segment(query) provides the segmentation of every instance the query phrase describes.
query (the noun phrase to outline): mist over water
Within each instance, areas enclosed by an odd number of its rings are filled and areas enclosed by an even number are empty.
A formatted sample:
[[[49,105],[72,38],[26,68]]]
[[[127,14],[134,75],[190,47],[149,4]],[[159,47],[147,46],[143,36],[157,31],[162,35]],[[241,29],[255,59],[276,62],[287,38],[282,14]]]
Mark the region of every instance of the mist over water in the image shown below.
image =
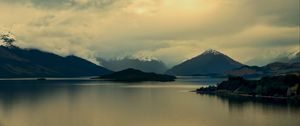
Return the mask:
[[[152,82],[136,83],[132,84],[81,80],[83,81],[61,80],[37,81],[20,81],[16,80],[4,81],[0,81],[0,126],[221,126],[296,126],[300,126],[300,107],[292,104],[284,103],[268,103],[257,101],[233,99],[214,96],[196,94],[190,91],[200,87],[210,85],[220,81],[219,79],[203,78],[184,78],[174,82],[161,83],[159,82]]]

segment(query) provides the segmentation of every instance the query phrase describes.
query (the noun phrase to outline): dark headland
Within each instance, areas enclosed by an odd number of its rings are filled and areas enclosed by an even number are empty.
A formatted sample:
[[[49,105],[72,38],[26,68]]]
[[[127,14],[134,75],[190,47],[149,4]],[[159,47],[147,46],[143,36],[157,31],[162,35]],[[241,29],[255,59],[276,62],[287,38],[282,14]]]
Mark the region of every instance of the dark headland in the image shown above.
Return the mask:
[[[293,75],[295,74],[291,75],[284,75],[268,77],[264,77],[259,80],[247,80],[241,77],[229,77],[227,81],[224,81],[219,84],[215,86],[203,87],[196,90],[197,93],[202,94],[209,94],[227,96],[240,96],[251,97],[256,98],[271,99],[293,100],[300,101],[300,78],[299,74]]]
[[[176,77],[171,75],[159,74],[153,73],[149,73],[134,69],[130,68],[121,71],[110,74],[105,75],[94,78],[91,79],[105,79],[113,81],[124,82],[135,82],[152,81],[167,82],[171,81],[175,81]]]

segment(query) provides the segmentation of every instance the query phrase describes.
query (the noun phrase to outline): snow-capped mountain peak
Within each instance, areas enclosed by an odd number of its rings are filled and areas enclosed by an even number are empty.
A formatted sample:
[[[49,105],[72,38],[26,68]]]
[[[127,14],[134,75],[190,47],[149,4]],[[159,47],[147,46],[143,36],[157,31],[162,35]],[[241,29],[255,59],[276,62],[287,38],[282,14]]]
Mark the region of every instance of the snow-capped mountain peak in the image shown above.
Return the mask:
[[[203,55],[207,54],[211,54],[216,55],[223,54],[221,53],[220,52],[213,49],[210,49],[206,50],[203,54]]]

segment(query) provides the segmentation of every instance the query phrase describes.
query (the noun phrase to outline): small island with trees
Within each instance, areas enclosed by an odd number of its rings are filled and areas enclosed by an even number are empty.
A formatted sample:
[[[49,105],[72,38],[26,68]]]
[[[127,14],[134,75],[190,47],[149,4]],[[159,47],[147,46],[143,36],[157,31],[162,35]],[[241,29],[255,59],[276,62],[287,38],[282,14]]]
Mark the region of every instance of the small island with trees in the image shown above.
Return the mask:
[[[247,80],[241,77],[229,77],[227,81],[224,81],[219,84],[215,86],[203,87],[196,90],[197,93],[202,94],[224,95],[239,96],[268,99],[274,99],[293,100],[300,101],[300,78],[299,74],[290,74],[288,75],[284,75],[268,77],[262,77],[261,79],[257,80]]]
[[[114,72],[114,73],[101,76],[94,78],[91,79],[104,79],[119,82],[135,82],[152,81],[167,82],[171,81],[175,81],[176,77],[171,75],[158,74],[154,73],[149,73],[134,69],[130,68],[118,72]]]

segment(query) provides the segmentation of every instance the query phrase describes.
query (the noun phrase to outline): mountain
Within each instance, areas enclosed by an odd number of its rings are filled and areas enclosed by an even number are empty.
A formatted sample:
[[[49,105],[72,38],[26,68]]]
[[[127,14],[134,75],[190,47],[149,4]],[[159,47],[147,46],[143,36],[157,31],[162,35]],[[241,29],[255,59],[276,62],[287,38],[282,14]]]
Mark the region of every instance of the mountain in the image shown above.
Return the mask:
[[[276,62],[289,63],[295,63],[300,62],[300,52],[296,52],[292,53],[289,53],[285,55],[283,54],[273,59],[272,58],[272,62]]]
[[[15,46],[0,46],[0,77],[5,77],[9,78],[14,77],[68,77],[91,76],[96,76],[111,73],[111,71],[107,69],[92,63],[84,59],[74,56],[61,57],[55,54],[34,49],[22,49]]]
[[[295,54],[289,59],[289,63],[295,63],[300,62],[300,50],[299,52]]]
[[[299,74],[300,70],[300,62],[293,63],[289,63],[273,62],[275,63],[271,63],[265,66],[263,66],[264,70],[265,68],[269,74],[274,75],[285,74],[289,73],[298,72]]]
[[[263,76],[266,74],[267,70],[264,68],[256,66],[242,66],[242,67],[227,71],[228,72],[225,72],[226,75],[233,76],[240,76],[248,78],[253,78]]]
[[[300,64],[299,62],[295,63],[290,63],[274,62],[261,67],[255,66],[245,66],[235,69],[225,72],[227,75],[232,76],[252,77],[272,76],[282,75],[283,74],[296,73],[300,73]]]
[[[166,65],[161,61],[152,59],[150,60],[144,60],[133,58],[126,57],[122,59],[111,60],[107,60],[100,58],[98,58],[98,61],[102,64],[100,65],[104,66],[104,67],[114,71],[118,71],[130,68],[132,68],[140,70],[147,72],[162,73],[164,73],[167,69]]]
[[[134,69],[130,68],[125,70],[124,70],[110,74],[101,76],[97,78],[93,78],[96,79],[108,79],[113,81],[126,82],[133,82],[150,81],[158,81],[162,82],[173,81],[177,78],[175,76],[159,74],[151,73],[149,73]]]
[[[221,53],[215,50],[211,50],[211,49],[206,51],[200,55],[195,57],[180,64],[175,66],[166,72],[168,74],[184,76],[191,75],[205,75],[218,74],[222,74],[227,71],[230,70],[244,66],[244,65]]]
[[[276,56],[270,56],[264,57],[258,56],[246,62],[246,64],[251,65],[265,66],[266,65],[273,62],[291,63],[295,63],[300,62],[300,52],[298,51],[296,52],[292,52],[294,53],[288,52],[284,52],[280,54],[279,54]]]

